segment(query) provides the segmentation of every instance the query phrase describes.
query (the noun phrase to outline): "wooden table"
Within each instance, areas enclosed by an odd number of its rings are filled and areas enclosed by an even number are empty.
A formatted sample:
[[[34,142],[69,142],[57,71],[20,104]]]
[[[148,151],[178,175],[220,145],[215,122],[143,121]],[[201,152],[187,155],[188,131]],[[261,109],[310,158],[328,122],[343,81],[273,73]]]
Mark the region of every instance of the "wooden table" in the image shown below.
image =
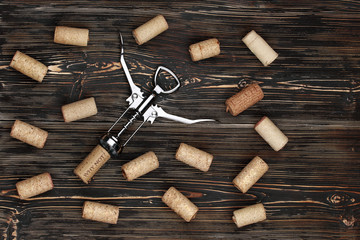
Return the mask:
[[[360,4],[356,1],[281,1],[50,1],[14,1],[1,1],[0,118],[0,173],[0,230],[3,239],[296,239],[360,239],[360,123],[359,98],[360,84]],[[189,125],[159,119],[152,125],[146,124],[131,141],[118,159],[110,159],[87,186],[73,174],[73,170],[97,144],[99,139],[127,106],[125,100],[131,93],[119,61],[119,30],[124,35],[126,59],[134,81],[148,94],[151,88],[154,71],[161,64],[173,70],[181,80],[182,86],[176,93],[158,98],[157,104],[170,113],[191,118],[213,118],[218,122]],[[254,82],[259,83],[265,94],[265,99],[236,117],[225,112],[225,100],[237,92],[244,86]],[[175,186],[200,208],[197,217],[189,223],[185,222],[161,202],[161,197],[170,186]],[[269,165],[270,170],[244,195],[233,186],[232,180],[255,155],[261,156]],[[132,182],[125,181],[121,174],[121,165],[150,150],[156,153],[161,164],[158,169]],[[44,149],[37,149],[10,137],[10,130],[15,118],[48,130],[49,137]],[[117,226],[85,220],[81,218],[83,200],[92,200],[120,206],[120,216]],[[182,141],[215,155],[209,172],[203,173],[176,160],[174,156],[177,148]],[[8,66],[16,50],[20,50],[50,67],[43,83],[37,83]],[[53,176],[55,189],[27,200],[20,200],[15,189],[16,182],[47,171]],[[254,130],[254,124],[264,115],[272,119],[289,138],[289,142],[283,150],[275,153]],[[264,67],[242,42],[242,37],[254,28],[280,55],[269,67]],[[99,112],[96,116],[71,123],[64,123],[60,109],[62,105],[87,97],[95,97]],[[170,29],[142,46],[137,46],[130,31],[158,14],[163,14],[169,23]],[[58,25],[89,28],[90,39],[88,47],[67,46],[53,43],[54,28]],[[231,219],[233,211],[261,201],[267,210],[267,221],[237,229]],[[188,45],[216,36],[221,43],[221,56],[193,63],[188,52]]]

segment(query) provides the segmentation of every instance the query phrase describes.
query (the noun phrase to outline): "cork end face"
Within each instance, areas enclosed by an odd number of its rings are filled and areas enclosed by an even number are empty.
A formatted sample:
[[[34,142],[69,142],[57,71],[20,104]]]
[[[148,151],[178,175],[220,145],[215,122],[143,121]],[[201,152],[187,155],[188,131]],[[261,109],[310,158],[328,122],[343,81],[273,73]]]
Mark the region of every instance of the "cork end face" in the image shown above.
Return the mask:
[[[234,216],[232,216],[232,220],[236,225],[239,229],[239,227],[238,224],[236,220],[236,217]]]
[[[273,146],[273,150],[277,152],[281,150],[285,147],[288,142],[288,138],[286,135],[284,141],[280,144],[279,145],[279,146],[275,148]]]
[[[129,179],[128,175],[127,175],[125,170],[122,166],[121,171],[123,176],[127,181],[131,181],[133,179]]]
[[[42,82],[44,78],[44,76],[41,77],[37,79],[33,79],[40,83],[42,83]]]
[[[163,194],[162,198],[162,202],[166,204],[167,204],[167,200],[169,193],[169,192],[172,187],[171,187]]]
[[[254,129],[256,130],[256,129],[264,120],[268,118],[267,116],[263,116],[255,125]]]
[[[264,170],[264,172],[268,171],[269,167],[268,165],[261,157],[257,156],[251,161],[256,161]]]
[[[22,200],[26,199],[21,193],[20,189],[19,191],[20,187],[22,181],[18,181],[20,182],[17,182],[15,186],[16,186],[16,189],[20,199]]]
[[[156,18],[159,18],[161,22],[162,21],[164,25],[164,31],[166,31],[169,27],[169,26],[164,16],[160,14],[159,16],[158,14]]]
[[[257,101],[259,101],[263,99],[264,97],[264,91],[263,93],[262,89],[259,84],[255,83],[252,84],[247,87],[253,87],[255,90],[256,94],[255,94],[257,97]]]
[[[40,83],[42,83],[48,71],[48,66],[44,65],[45,64],[38,62],[40,63],[39,66],[40,66],[38,70],[39,71],[37,75],[38,76],[33,77],[32,79]]]
[[[189,222],[196,218],[197,214],[199,209],[197,207],[196,209],[196,213],[195,211],[194,215],[192,215],[190,219],[185,219],[186,222]]]
[[[36,146],[37,148],[42,149],[43,149],[47,140],[48,136],[48,132],[46,131],[44,131],[44,135],[45,133],[44,138],[44,139],[42,143],[40,145]]]
[[[15,129],[17,125],[18,125],[20,121],[19,120],[15,120],[15,121],[12,126],[10,134],[11,137],[16,138]]]
[[[208,172],[211,166],[214,156],[210,154],[209,153],[209,157],[207,163],[207,164],[203,169],[199,169],[202,170],[204,172]]]
[[[88,179],[88,180],[84,178],[83,177],[80,173],[80,171],[79,173],[77,168],[73,171],[74,173],[74,174],[80,178],[85,184],[89,184],[91,180],[92,179]]]
[[[263,221],[267,220],[266,210],[263,204],[261,204],[263,212],[263,219],[260,221]]]
[[[88,201],[85,201],[82,207],[82,218],[85,219],[86,219],[86,212],[83,210],[85,210],[87,205],[88,205]]]
[[[89,98],[92,103],[94,113],[93,111],[93,115],[95,115],[99,112],[98,111],[95,99],[94,97],[91,97]]]
[[[87,38],[85,44],[84,42],[84,46],[88,46],[88,43],[90,39],[89,32],[90,32],[89,29],[85,29],[87,30]]]
[[[251,31],[242,38],[242,41],[247,45],[251,44],[251,43],[257,39],[259,35],[253,30]]]
[[[277,52],[273,57],[273,58],[267,60],[263,62],[262,62],[265,67],[267,67],[277,59],[279,55]]]
[[[47,172],[43,174],[48,177],[49,184],[51,185],[50,189],[48,190],[52,190],[54,187],[53,181],[51,176],[50,173]]]
[[[68,123],[71,122],[66,116],[66,105],[63,105],[61,108],[62,115],[64,120],[64,122]]]
[[[167,204],[169,197],[170,199],[172,194],[173,196],[173,193],[177,191],[175,187],[170,187],[164,194],[162,197],[162,201],[166,204]]]
[[[57,41],[58,39],[59,26],[56,26],[55,28],[53,41],[55,42],[53,43],[60,43]]]
[[[245,194],[249,189],[247,189],[241,186],[241,184],[236,180],[238,179],[236,176],[232,182],[235,187],[241,192]]]
[[[173,187],[171,187],[166,191],[170,193],[171,192],[177,191],[177,189],[176,188],[172,186]]]
[[[175,155],[175,159],[180,160],[179,158],[180,158],[179,154],[180,156],[180,152],[182,148],[184,145],[184,143],[180,143],[180,144],[177,150]]]
[[[216,56],[220,55],[221,51],[220,45],[220,41],[218,39],[214,38],[214,40],[216,44],[216,49],[214,55],[215,56]]]
[[[135,40],[138,45],[141,45],[145,42],[141,42],[139,39],[139,37],[136,31],[136,29],[132,31],[132,34]]]
[[[18,57],[21,53],[20,51],[16,51],[16,52],[13,57],[11,61],[9,66],[13,68],[14,68],[15,63]]]
[[[199,61],[200,60],[194,53],[194,49],[195,45],[193,44],[189,46],[189,50],[188,50],[192,61],[195,62]]]
[[[150,151],[146,153],[147,155],[148,153],[153,160],[153,163],[155,163],[154,168],[154,170],[158,168],[159,167],[159,163],[158,158],[154,152],[152,151]]]
[[[233,117],[234,115],[234,117],[238,115],[239,114],[236,114],[233,110],[233,109],[230,98],[228,100],[227,99],[225,103],[226,107],[226,112],[229,112]]]

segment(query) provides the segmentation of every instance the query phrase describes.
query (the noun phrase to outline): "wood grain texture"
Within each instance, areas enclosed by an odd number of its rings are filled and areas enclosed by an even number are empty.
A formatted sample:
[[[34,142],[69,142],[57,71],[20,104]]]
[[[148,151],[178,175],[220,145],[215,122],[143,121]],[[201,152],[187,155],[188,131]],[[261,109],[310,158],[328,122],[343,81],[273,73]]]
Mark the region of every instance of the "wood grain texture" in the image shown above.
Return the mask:
[[[317,1],[233,1],[50,1],[14,1],[0,1],[0,150],[0,234],[3,239],[289,239],[360,239],[360,94],[360,5],[358,1],[333,0]],[[160,97],[157,102],[166,112],[191,118],[214,118],[219,122],[185,125],[159,119],[152,125],[146,124],[128,145],[119,159],[111,159],[96,175],[91,184],[86,185],[73,174],[73,170],[97,144],[98,140],[127,106],[125,101],[130,91],[119,61],[119,30],[124,35],[126,60],[134,81],[148,93],[152,87],[152,77],[159,64],[174,70],[183,85],[175,94]],[[259,83],[266,97],[236,118],[225,112],[225,100],[250,83]],[[269,164],[269,171],[244,195],[230,183],[241,169],[257,154]],[[20,119],[48,131],[49,137],[44,149],[37,149],[9,137],[11,126],[15,119]],[[130,183],[121,177],[121,165],[148,151],[154,151],[159,158],[160,168]],[[200,209],[195,219],[187,224],[162,202],[161,197],[170,186],[175,186]],[[48,73],[40,85],[8,66],[16,49],[30,55],[49,67]],[[81,209],[85,199],[120,206],[120,217],[116,226],[81,219]],[[28,200],[20,200],[15,189],[16,182],[46,171],[52,174],[54,186],[53,190]],[[203,173],[176,160],[175,153],[181,141],[215,155],[209,172]],[[253,129],[255,123],[266,114],[289,138],[289,142],[281,152],[274,152]],[[240,40],[254,28],[280,55],[269,67],[263,67],[261,63]],[[95,97],[98,108],[97,116],[66,124],[62,120],[61,106],[88,97]],[[170,29],[139,47],[131,35],[131,31],[158,14],[164,14]],[[67,46],[53,43],[54,28],[58,25],[90,29],[90,40],[87,47]],[[266,208],[268,220],[238,229],[231,219],[232,211],[261,201]],[[188,52],[188,45],[214,37],[219,38],[222,52],[219,56],[193,63]]]

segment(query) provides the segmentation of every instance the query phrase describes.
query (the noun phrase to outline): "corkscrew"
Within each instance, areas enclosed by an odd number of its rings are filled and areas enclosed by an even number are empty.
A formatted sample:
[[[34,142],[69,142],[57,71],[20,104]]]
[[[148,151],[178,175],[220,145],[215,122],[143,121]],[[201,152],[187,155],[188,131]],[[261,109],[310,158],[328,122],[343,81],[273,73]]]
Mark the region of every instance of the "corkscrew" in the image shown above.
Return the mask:
[[[132,78],[124,58],[124,42],[121,33],[119,34],[121,45],[121,52],[120,61],[131,90],[131,95],[126,100],[129,104],[129,106],[112,125],[104,136],[100,140],[100,145],[104,148],[113,156],[117,156],[138,131],[146,122],[150,122],[151,124],[159,117],[187,124],[191,124],[208,121],[215,121],[211,119],[200,119],[192,120],[167,113],[160,107],[151,103],[157,95],[164,94],[170,94],[176,91],[181,85],[177,75],[169,69],[163,66],[159,66],[156,71],[154,77],[154,87],[150,95],[145,98],[144,94],[140,88],[136,86]],[[175,82],[175,86],[165,90],[159,83],[159,76],[163,71],[169,74]],[[143,121],[130,136],[129,138],[124,141],[120,140],[122,134],[137,120]],[[116,135],[110,132],[129,111],[133,112],[127,122]]]
[[[126,100],[129,105],[128,107],[112,125],[104,136],[100,140],[100,144],[97,145],[79,165],[75,168],[74,173],[86,183],[89,183],[98,170],[112,157],[116,157],[121,153],[123,149],[145,123],[150,121],[151,125],[159,117],[187,124],[192,124],[200,122],[216,121],[212,119],[199,119],[193,120],[167,113],[160,107],[152,103],[156,97],[161,94],[170,94],[176,91],[181,85],[177,75],[169,69],[163,66],[159,66],[156,71],[154,77],[154,87],[149,96],[145,97],[141,89],[134,83],[124,57],[124,45],[122,36],[120,32],[121,52],[120,61],[130,87],[131,95]],[[160,79],[160,72],[168,73],[175,84],[170,85],[169,87],[161,87],[165,84]],[[123,140],[125,133],[133,123],[138,120],[142,121],[139,125],[130,135],[126,140]],[[125,116],[127,116],[127,122],[122,126],[121,130],[114,134],[114,129]]]

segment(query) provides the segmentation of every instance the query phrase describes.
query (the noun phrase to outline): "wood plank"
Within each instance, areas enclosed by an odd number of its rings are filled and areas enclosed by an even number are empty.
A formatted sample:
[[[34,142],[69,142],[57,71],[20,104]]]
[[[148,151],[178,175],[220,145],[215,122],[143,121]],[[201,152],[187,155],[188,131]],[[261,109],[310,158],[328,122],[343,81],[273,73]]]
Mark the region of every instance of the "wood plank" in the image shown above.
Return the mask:
[[[305,0],[295,2],[283,1],[128,1],[0,1],[0,67],[1,71],[0,80],[0,234],[3,239],[209,239],[360,239],[359,215],[360,211],[360,166],[359,162],[360,140],[360,78],[359,74],[360,52],[360,5],[357,1],[329,0],[316,2]],[[96,175],[91,184],[85,185],[73,174],[73,170],[97,144],[99,139],[127,106],[125,101],[130,91],[119,60],[119,30],[123,34],[125,42],[125,57],[134,80],[148,95],[153,86],[152,78],[157,66],[164,65],[174,71],[183,85],[176,93],[158,98],[156,103],[170,113],[191,118],[214,118],[217,122],[188,125],[157,119],[153,125],[145,124],[118,159],[111,159]],[[225,112],[225,100],[253,81],[259,83],[265,94],[264,99],[236,118]],[[162,203],[161,197],[170,186],[176,186],[201,209],[193,221],[186,223]],[[49,131],[49,137],[44,149],[39,150],[11,138],[8,134],[15,119],[23,120]],[[245,194],[240,193],[230,182],[255,155],[261,156],[270,166],[269,171]],[[117,226],[83,220],[80,216],[83,200],[93,200],[120,206],[120,216]],[[49,71],[43,83],[39,84],[7,66],[16,50],[20,50],[49,66]],[[126,182],[121,175],[121,165],[150,150],[159,156],[160,168],[132,182]],[[28,200],[19,200],[15,188],[16,182],[48,170],[53,177],[55,189]],[[182,141],[213,154],[214,160],[209,172],[203,173],[175,160],[175,151]],[[289,138],[289,142],[281,152],[274,152],[253,129],[255,123],[264,115],[269,116]],[[280,54],[270,67],[264,67],[241,41],[242,37],[253,28]],[[95,97],[99,111],[96,116],[68,124],[63,123],[60,109],[62,105],[91,96]],[[160,13],[164,14],[170,25],[169,30],[142,46],[138,46],[131,35],[133,29]],[[53,32],[56,25],[90,28],[90,39],[88,48],[53,44]],[[237,229],[231,219],[232,211],[259,202],[264,203],[268,219],[264,222]],[[188,45],[211,37],[217,37],[221,44],[221,56],[194,63],[190,61]]]

